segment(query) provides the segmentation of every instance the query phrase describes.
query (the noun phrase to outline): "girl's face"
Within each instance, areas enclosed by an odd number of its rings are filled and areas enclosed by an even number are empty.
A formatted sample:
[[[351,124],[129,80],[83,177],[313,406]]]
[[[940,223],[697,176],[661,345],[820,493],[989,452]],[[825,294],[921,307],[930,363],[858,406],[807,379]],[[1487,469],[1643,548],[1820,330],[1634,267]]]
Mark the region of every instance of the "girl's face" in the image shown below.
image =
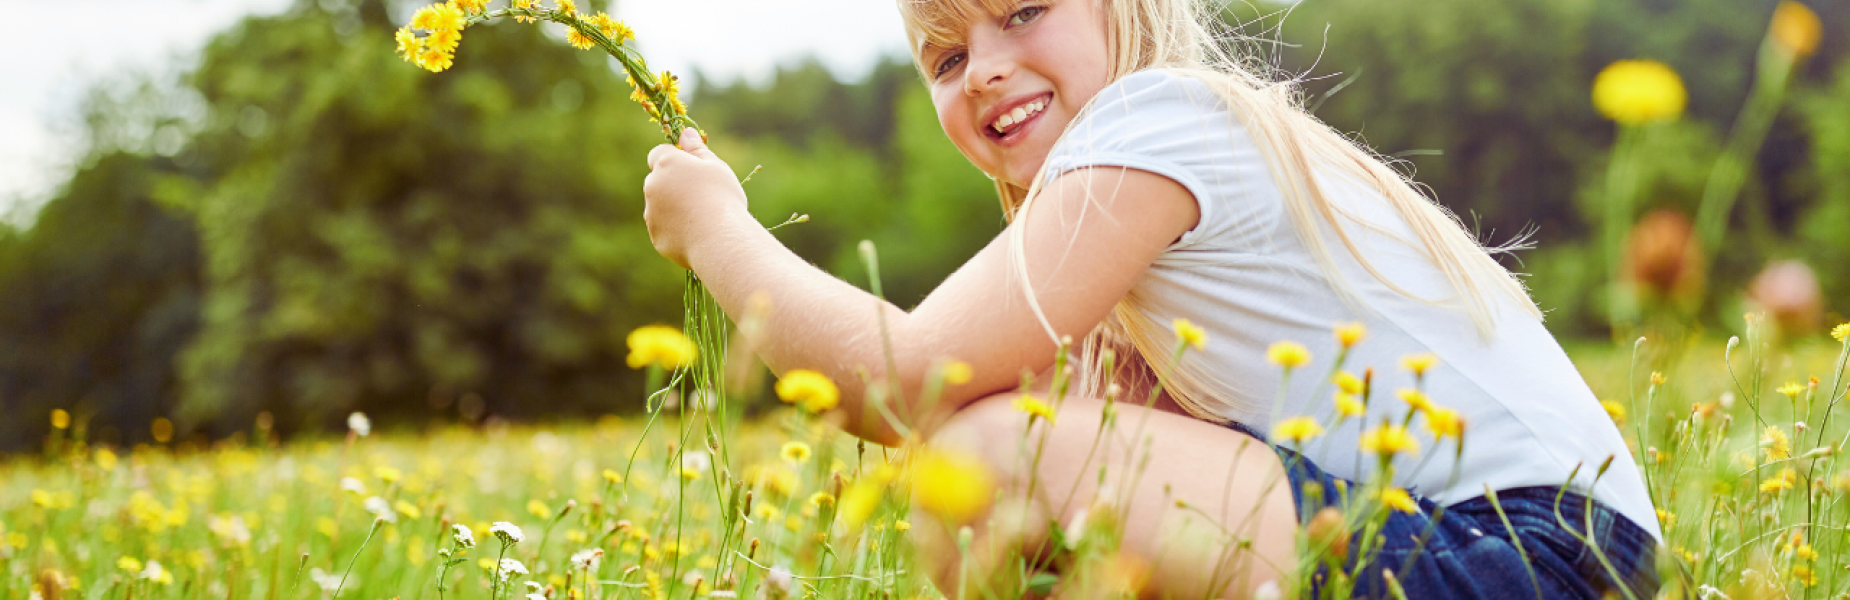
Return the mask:
[[[1094,0],[1024,0],[1001,14],[986,14],[971,21],[960,43],[947,46],[927,45],[920,54],[940,123],[947,136],[975,166],[1003,182],[1025,189],[1044,162],[1051,147],[1082,106],[1107,84],[1107,50],[1104,17]]]

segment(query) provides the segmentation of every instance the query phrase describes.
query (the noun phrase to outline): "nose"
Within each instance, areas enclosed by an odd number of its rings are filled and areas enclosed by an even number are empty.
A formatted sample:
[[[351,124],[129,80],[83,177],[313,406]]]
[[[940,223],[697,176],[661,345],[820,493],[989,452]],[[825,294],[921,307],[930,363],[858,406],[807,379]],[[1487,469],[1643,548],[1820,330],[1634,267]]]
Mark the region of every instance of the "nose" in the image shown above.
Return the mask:
[[[989,91],[1007,79],[1013,72],[1016,63],[1007,52],[992,40],[983,40],[980,35],[973,35],[966,55],[965,84],[966,95],[977,96]]]

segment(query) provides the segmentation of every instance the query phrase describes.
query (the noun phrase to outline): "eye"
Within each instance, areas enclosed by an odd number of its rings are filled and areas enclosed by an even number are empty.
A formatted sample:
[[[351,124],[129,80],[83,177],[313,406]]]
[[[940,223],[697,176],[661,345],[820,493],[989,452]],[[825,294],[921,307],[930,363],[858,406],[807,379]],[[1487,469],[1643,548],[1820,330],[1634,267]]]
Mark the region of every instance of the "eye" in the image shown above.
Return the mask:
[[[1042,6],[1029,6],[1021,9],[1012,14],[1008,21],[1008,26],[1014,26],[1024,24],[1034,20],[1043,14],[1047,9]]]
[[[963,60],[964,56],[963,52],[948,52],[942,56],[934,74],[935,77],[941,78]]]

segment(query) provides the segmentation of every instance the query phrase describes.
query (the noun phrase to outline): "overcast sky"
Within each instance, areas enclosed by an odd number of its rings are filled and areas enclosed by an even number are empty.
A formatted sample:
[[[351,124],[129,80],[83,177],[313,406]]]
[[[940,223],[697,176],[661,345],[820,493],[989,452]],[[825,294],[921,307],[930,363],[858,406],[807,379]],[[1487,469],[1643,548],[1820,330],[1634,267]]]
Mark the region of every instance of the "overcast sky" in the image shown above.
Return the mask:
[[[0,218],[21,223],[69,174],[76,150],[73,140],[76,103],[87,83],[111,74],[132,71],[160,73],[190,62],[210,36],[250,14],[273,14],[287,8],[293,0],[0,0],[7,16],[0,19],[0,127]],[[639,44],[653,66],[690,74],[696,67],[710,77],[760,79],[777,65],[808,55],[819,56],[842,77],[861,77],[881,53],[904,54],[903,28],[891,0],[617,0],[615,15],[639,31]]]

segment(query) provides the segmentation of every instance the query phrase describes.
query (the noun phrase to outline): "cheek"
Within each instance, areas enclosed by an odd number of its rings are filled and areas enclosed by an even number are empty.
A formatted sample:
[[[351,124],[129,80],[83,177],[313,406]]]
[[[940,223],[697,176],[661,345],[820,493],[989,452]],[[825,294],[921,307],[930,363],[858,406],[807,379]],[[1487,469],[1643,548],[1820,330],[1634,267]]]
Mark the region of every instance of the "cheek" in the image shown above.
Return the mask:
[[[976,158],[971,151],[980,140],[975,140],[968,126],[971,117],[968,113],[968,108],[954,99],[946,101],[939,98],[939,94],[934,91],[933,100],[936,113],[941,129],[967,159],[976,162]]]

